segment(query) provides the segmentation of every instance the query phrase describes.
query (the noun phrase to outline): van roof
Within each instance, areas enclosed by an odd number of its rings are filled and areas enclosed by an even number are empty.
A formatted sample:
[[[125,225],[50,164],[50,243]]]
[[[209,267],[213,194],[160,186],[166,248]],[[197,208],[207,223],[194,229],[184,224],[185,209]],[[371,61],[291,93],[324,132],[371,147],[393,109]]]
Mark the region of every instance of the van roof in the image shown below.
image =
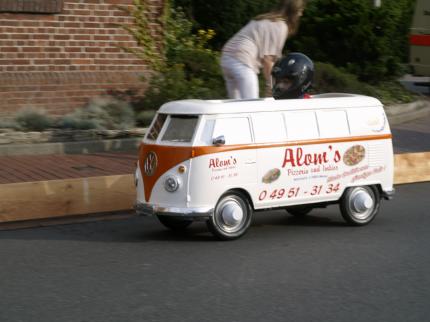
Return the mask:
[[[360,95],[337,93],[330,93],[326,94],[315,95],[310,99],[292,99],[276,100],[272,98],[268,98],[251,100],[200,100],[196,99],[182,100],[169,102],[161,106],[158,113],[169,114],[219,114],[242,113],[258,112],[279,111],[314,109],[345,108],[352,107],[367,107],[382,106],[381,102],[376,98]]]

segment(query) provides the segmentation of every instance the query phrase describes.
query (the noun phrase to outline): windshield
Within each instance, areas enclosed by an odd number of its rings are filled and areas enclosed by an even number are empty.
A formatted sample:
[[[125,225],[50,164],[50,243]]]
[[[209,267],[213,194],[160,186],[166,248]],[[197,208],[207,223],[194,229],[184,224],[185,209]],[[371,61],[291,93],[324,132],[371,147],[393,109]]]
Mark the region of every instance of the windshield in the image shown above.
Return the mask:
[[[162,141],[179,142],[191,142],[194,134],[198,119],[198,115],[171,115],[170,120],[167,126],[167,128],[162,138]]]

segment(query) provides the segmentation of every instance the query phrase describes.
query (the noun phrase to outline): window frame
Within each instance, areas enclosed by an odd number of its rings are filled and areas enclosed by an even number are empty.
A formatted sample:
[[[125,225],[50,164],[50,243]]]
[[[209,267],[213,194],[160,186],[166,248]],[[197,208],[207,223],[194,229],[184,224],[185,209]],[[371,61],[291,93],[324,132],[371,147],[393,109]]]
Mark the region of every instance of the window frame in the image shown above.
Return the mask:
[[[0,0],[0,13],[15,13],[38,14],[57,14],[62,12],[64,7],[64,0],[37,0],[25,1],[27,0],[18,1]]]
[[[221,114],[217,115],[212,118],[215,122],[214,126],[213,127],[211,135],[212,139],[215,139],[214,134],[216,126],[216,122],[219,120],[226,119],[235,119],[239,118],[243,119],[247,119],[250,136],[250,142],[246,143],[239,143],[229,144],[227,140],[226,145],[245,145],[254,144],[255,142],[254,130],[253,127],[251,115],[247,113],[248,114],[241,114],[237,113],[239,114]],[[208,120],[209,118],[205,119]]]

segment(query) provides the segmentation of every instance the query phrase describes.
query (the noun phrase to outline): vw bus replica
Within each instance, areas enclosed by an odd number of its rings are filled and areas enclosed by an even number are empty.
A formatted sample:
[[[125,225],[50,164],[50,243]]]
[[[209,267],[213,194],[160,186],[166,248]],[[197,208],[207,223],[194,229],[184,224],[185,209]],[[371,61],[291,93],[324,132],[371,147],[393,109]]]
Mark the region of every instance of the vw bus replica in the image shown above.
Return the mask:
[[[211,232],[220,239],[232,239],[242,236],[250,226],[254,211],[267,209],[284,208],[292,215],[303,216],[314,208],[338,202],[343,218],[352,225],[365,225],[372,221],[378,213],[381,198],[389,199],[393,193],[393,157],[392,138],[388,122],[381,103],[375,98],[349,94],[321,94],[308,99],[275,100],[271,98],[254,100],[185,100],[166,103],[158,111],[140,147],[136,178],[137,196],[136,209],[139,214],[158,216],[161,223],[172,229],[183,229],[196,220],[205,220]]]

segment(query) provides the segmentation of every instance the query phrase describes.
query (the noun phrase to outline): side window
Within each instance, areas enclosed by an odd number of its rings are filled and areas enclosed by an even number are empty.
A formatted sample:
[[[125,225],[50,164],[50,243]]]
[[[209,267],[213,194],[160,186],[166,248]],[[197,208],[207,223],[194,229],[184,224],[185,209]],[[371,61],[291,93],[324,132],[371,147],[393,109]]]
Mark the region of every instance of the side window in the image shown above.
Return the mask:
[[[348,117],[350,126],[351,134],[354,135],[365,135],[371,132],[384,132],[387,128],[387,121],[385,116],[383,110],[376,107],[367,107],[365,108],[354,108],[348,110]]]
[[[287,139],[284,121],[281,113],[258,113],[254,115],[253,114],[252,118],[255,140],[256,143],[265,143],[285,141]]]
[[[212,143],[213,139],[213,132],[215,124],[215,119],[204,119],[204,120],[201,125],[201,129],[199,137],[196,139],[195,144],[198,145],[205,145],[203,146],[210,145],[214,144]]]
[[[247,144],[252,143],[251,131],[250,130],[249,121],[247,117],[238,117],[236,118],[224,118],[216,120],[213,133],[212,138],[215,138],[222,135],[225,137],[225,145],[242,144]]]
[[[285,119],[287,130],[287,136],[288,140],[304,140],[315,139],[319,138],[318,126],[317,125],[315,113],[312,111],[296,111],[292,112],[285,112]]]
[[[318,111],[317,114],[318,121],[320,132],[320,136],[323,138],[327,138],[345,136],[350,136],[349,126],[346,113],[345,111]]]

